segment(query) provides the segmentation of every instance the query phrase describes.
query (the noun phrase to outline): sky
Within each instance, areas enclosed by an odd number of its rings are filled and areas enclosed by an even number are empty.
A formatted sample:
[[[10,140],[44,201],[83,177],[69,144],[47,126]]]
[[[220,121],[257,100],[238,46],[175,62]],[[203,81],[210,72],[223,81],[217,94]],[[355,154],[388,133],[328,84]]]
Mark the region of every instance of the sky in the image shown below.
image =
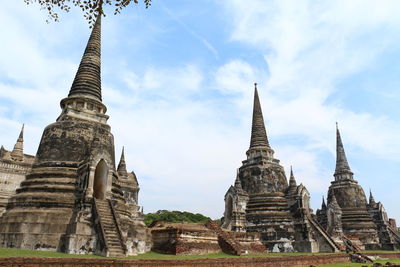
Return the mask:
[[[316,211],[332,180],[335,166],[335,122],[338,122],[349,163],[355,178],[368,194],[371,189],[376,200],[383,203],[389,216],[400,222],[399,202],[400,144],[400,74],[400,1],[343,0],[325,1],[206,0],[196,1],[170,0],[154,0],[148,10],[142,3],[130,6],[114,17],[110,9],[102,22],[102,85],[103,103],[108,107],[109,123],[115,139],[116,157],[118,161],[123,145],[128,171],[134,170],[140,184],[139,203],[146,213],[164,209],[200,213],[215,219],[223,215],[225,193],[233,182],[249,147],[254,84],[257,83],[270,145],[288,174],[292,164],[297,182],[305,185],[311,195],[311,206]],[[46,23],[47,14],[36,5],[27,5],[22,0],[2,2],[0,13],[0,143],[11,150],[25,122],[25,153],[35,154],[45,126],[55,121],[61,112],[59,101],[68,94],[91,30],[81,12],[73,9],[68,13],[60,13],[60,22]]]

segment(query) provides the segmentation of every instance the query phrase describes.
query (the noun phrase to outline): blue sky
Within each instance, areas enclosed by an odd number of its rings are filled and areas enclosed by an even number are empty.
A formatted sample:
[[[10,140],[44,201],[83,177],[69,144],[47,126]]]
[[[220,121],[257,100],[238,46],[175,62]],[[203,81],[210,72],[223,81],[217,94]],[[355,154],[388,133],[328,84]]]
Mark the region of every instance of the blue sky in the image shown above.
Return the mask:
[[[243,1],[239,0],[167,1],[153,0],[152,7],[146,10],[142,4],[129,7],[118,16],[109,15],[103,19],[102,62],[103,101],[108,107],[109,120],[115,139],[117,159],[124,145],[128,168],[137,174],[141,188],[139,199],[146,213],[162,209],[198,212],[217,219],[223,215],[225,193],[234,180],[249,145],[253,90],[253,83],[257,82],[270,143],[287,172],[292,164],[298,183],[304,184],[311,193],[311,205],[316,211],[333,178],[335,159],[335,122],[338,121],[350,166],[366,192],[371,188],[377,201],[382,201],[390,217],[400,220],[399,202],[400,140],[399,102],[400,68],[400,1]],[[26,5],[21,1],[6,1],[0,10],[0,143],[12,150],[22,123],[25,123],[25,152],[35,154],[44,127],[55,120],[60,113],[59,101],[67,95],[91,30],[80,12],[74,9],[68,14],[60,13],[60,23],[45,24],[46,14],[36,5]]]

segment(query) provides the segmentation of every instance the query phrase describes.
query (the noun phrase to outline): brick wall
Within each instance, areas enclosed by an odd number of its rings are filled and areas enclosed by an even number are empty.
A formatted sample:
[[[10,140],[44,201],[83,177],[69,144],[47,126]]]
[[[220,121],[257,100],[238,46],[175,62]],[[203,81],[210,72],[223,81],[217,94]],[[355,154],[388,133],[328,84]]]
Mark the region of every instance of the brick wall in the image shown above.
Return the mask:
[[[0,258],[0,266],[6,266],[42,267],[53,266],[62,267],[168,267],[173,266],[186,267],[197,266],[240,267],[285,267],[304,266],[336,263],[349,262],[348,256],[342,252],[337,254],[319,255],[294,255],[282,257],[257,257],[253,258],[239,257],[212,259],[180,260],[124,260],[96,259],[59,258]],[[367,255],[374,256],[378,256],[386,258],[400,258],[400,253],[367,253]]]

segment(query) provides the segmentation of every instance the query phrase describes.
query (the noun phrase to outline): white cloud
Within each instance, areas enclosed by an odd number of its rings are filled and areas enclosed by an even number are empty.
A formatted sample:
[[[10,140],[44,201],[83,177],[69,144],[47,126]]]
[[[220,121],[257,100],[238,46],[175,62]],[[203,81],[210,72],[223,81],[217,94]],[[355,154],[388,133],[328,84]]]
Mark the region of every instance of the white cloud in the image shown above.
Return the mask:
[[[327,131],[331,131],[334,121],[339,120],[340,124],[346,127],[346,131],[358,137],[349,137],[350,141],[382,157],[388,149],[387,145],[397,144],[392,133],[398,132],[400,124],[387,118],[374,116],[373,114],[352,112],[350,107],[345,107],[336,102],[328,104],[327,99],[338,89],[336,85],[343,78],[369,68],[384,51],[397,44],[398,38],[394,38],[389,34],[384,35],[378,42],[373,40],[382,28],[393,31],[400,25],[400,18],[394,10],[400,6],[396,1],[388,2],[384,5],[375,1],[362,1],[322,2],[316,3],[312,1],[254,1],[250,4],[242,1],[225,1],[224,6],[233,18],[232,40],[241,42],[253,46],[262,51],[269,68],[269,75],[266,85],[266,94],[263,101],[266,117],[274,123],[274,127],[269,130],[277,134],[301,134],[322,141]],[[218,80],[229,80],[241,79],[242,73],[248,74],[256,71],[249,64],[241,62],[247,69],[230,63],[231,70],[225,72]],[[382,134],[374,138],[377,146],[372,150],[370,139],[378,132]],[[359,138],[356,129],[363,129],[364,138]],[[224,66],[221,70],[228,68]],[[236,74],[232,69],[237,70]]]

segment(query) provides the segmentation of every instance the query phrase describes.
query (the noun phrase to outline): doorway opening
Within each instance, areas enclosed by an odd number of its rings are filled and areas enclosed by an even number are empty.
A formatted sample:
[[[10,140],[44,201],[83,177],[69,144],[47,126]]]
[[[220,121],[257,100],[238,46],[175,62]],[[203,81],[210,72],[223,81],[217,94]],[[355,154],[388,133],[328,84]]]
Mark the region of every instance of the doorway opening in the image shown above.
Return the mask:
[[[105,199],[106,193],[107,184],[107,180],[109,169],[106,163],[102,158],[97,165],[95,170],[94,181],[93,190],[93,194],[94,198],[102,200]]]

